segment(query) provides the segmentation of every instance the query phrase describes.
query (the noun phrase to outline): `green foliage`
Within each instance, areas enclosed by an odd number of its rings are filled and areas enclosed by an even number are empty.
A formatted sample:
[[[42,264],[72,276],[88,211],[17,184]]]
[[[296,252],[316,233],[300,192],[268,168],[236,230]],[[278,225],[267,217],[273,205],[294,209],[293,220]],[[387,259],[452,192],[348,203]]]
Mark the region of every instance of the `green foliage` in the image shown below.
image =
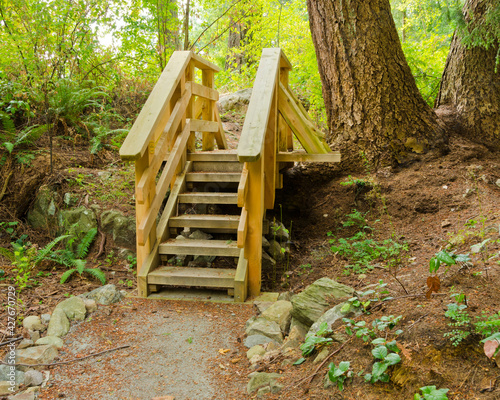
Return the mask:
[[[476,332],[483,336],[490,336],[496,334],[500,331],[500,311],[488,317],[484,311],[483,311],[481,316],[476,316],[477,322],[474,323]]]
[[[392,330],[397,324],[401,320],[402,316],[395,317],[393,315],[389,316],[383,316],[379,319],[375,319],[372,323],[372,329],[367,326],[366,321],[359,321],[357,322],[351,319],[347,318],[342,318],[345,325],[345,330],[348,335],[352,335],[355,333],[356,337],[361,338],[364,342],[368,342],[372,338],[376,338],[379,333]],[[402,331],[399,330],[393,333],[395,335],[399,335]]]
[[[329,369],[328,376],[331,382],[336,383],[340,391],[342,391],[344,386],[344,382],[346,379],[351,377],[352,373],[350,369],[350,361],[343,361],[339,363],[338,367],[333,363],[329,363]]]
[[[377,360],[381,360],[375,362],[372,367],[372,373],[365,374],[365,380],[371,383],[375,383],[379,381],[384,382],[388,382],[390,379],[389,375],[386,372],[389,367],[401,362],[401,357],[396,353],[400,351],[395,344],[391,344],[390,348],[386,345],[382,344],[378,344],[379,343],[376,341],[371,342],[377,346],[372,350],[372,356]]]
[[[310,334],[306,335],[305,341],[300,347],[301,352],[302,350],[302,355],[305,357],[312,354],[319,348],[323,346],[331,344],[332,340],[331,338],[323,337],[333,332],[328,328],[327,322],[323,322],[320,326],[316,334]]]
[[[471,321],[468,312],[466,312],[467,306],[464,304],[451,303],[447,305],[448,309],[444,315],[452,320],[448,325],[449,326],[455,328],[449,332],[444,333],[443,337],[448,337],[451,342],[452,342],[453,346],[457,346],[465,339],[470,335],[470,327]]]
[[[388,285],[381,280],[380,280],[376,287],[376,291],[371,289],[364,292],[356,293],[356,295],[351,298],[347,300],[346,304],[342,308],[342,312],[347,313],[352,307],[357,308],[361,308],[362,311],[367,314],[370,314],[369,310],[371,303],[375,301],[379,301],[382,296],[380,295],[386,295],[390,293],[384,288]],[[388,296],[382,299],[382,301],[392,299],[392,297]]]
[[[437,389],[436,386],[426,386],[419,389],[422,391],[422,396],[418,393],[414,395],[414,400],[448,400],[447,393],[450,389]]]
[[[429,265],[429,269],[430,273],[436,273],[442,263],[443,263],[449,266],[454,265],[458,262],[466,262],[470,261],[470,257],[466,254],[454,254],[453,252],[449,252],[445,250],[440,250],[435,256],[430,259]]]

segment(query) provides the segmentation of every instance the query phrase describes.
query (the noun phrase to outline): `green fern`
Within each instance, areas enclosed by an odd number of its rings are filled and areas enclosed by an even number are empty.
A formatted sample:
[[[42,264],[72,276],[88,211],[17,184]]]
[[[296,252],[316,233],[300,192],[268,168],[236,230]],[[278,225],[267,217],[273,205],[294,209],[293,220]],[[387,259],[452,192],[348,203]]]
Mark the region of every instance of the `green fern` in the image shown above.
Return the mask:
[[[76,269],[72,269],[65,271],[61,277],[60,283],[63,284],[64,284],[71,275],[75,272],[76,272]]]
[[[86,269],[85,272],[86,272],[99,280],[104,285],[106,282],[106,277],[104,272],[98,268],[89,268],[91,269]]]
[[[75,258],[79,258],[78,259],[86,257],[86,256],[91,245],[94,239],[98,232],[96,228],[91,228],[86,234],[78,245],[77,248],[75,255]]]
[[[12,262],[15,261],[15,256],[13,252],[5,248],[0,247],[0,256],[2,256],[8,259]]]
[[[34,267],[39,264],[42,260],[48,259],[52,259],[52,257],[50,257],[52,250],[55,246],[57,244],[61,241],[69,237],[69,235],[62,235],[56,238],[39,251],[33,261],[33,267]]]

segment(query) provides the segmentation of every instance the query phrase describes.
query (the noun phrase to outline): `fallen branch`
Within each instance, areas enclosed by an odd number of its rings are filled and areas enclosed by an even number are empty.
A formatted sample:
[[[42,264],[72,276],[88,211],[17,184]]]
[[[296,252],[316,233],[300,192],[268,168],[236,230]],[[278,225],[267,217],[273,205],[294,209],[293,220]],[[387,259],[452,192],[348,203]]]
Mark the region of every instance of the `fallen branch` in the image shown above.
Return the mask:
[[[0,343],[0,347],[6,345],[10,343],[19,341],[23,339],[22,335],[21,337],[16,338],[9,340],[5,342]]]
[[[0,364],[13,366],[36,367],[37,367],[41,366],[46,367],[69,364],[75,362],[77,362],[93,357],[109,352],[118,350],[130,347],[130,345],[126,345],[118,347],[91,354],[80,358],[76,358],[71,360],[60,362],[44,364],[25,364],[21,363],[11,364],[7,364],[6,362],[0,361]]]
[[[388,301],[398,300],[398,299],[414,297],[425,297],[425,294],[423,293],[419,293],[421,294],[412,294],[400,296],[383,300],[379,302],[369,309],[371,311],[379,307],[384,303]],[[432,296],[439,296],[446,295],[448,294],[442,293],[432,293]]]
[[[96,255],[95,259],[99,258],[100,255],[104,253],[104,248],[106,240],[106,236],[100,229],[99,232],[101,235],[101,241],[98,254]]]
[[[2,188],[2,190],[0,194],[0,201],[2,200],[4,196],[9,182],[12,175],[13,175],[13,171],[11,170],[4,182],[4,184]]]
[[[421,316],[421,317],[417,319],[414,323],[409,326],[410,327],[405,328],[406,330],[407,331],[408,331],[418,322],[424,318],[428,315],[430,314],[428,313]]]

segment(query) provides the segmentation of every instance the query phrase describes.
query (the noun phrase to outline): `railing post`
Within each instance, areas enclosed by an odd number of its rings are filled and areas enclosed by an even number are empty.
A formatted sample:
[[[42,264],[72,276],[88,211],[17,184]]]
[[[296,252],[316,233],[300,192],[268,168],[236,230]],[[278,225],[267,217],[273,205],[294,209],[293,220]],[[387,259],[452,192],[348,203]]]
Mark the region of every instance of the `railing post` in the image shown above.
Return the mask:
[[[262,219],[264,211],[264,183],[263,156],[259,160],[247,163],[248,169],[248,196],[245,204],[248,214],[248,221],[247,236],[245,246],[245,256],[248,260],[248,274],[249,296],[254,297],[260,295],[261,285],[261,279],[262,241]]]
[[[137,275],[139,280],[140,270],[149,254],[150,254],[156,241],[156,221],[143,245],[140,244],[138,238],[136,239],[137,249]],[[136,223],[138,227],[147,215],[153,197],[154,197],[156,188],[155,181],[151,180],[149,185],[144,188],[144,202],[140,203],[136,200]],[[135,163],[136,198],[137,198],[137,184],[140,180],[144,172],[146,171],[150,164],[152,155],[150,150],[148,149]],[[147,282],[138,281],[138,295],[141,297],[147,297]]]
[[[202,109],[202,120],[213,121],[214,119],[214,108],[215,102],[208,99],[204,99]],[[210,132],[202,132],[202,151],[210,151],[214,150],[215,134]],[[210,70],[202,70],[202,83],[203,85],[213,89],[214,85],[214,71]]]

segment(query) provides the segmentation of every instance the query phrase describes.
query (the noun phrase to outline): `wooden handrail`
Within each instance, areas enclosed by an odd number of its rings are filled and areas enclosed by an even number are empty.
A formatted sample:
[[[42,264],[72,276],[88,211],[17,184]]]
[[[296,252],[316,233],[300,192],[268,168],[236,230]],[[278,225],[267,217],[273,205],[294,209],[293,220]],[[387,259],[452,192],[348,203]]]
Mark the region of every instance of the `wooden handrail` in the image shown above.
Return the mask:
[[[157,254],[159,241],[168,237],[168,221],[173,211],[172,199],[164,209],[158,228],[156,222],[167,192],[173,184],[172,191],[175,197],[182,186],[185,178],[185,169],[191,167],[186,161],[186,152],[194,150],[195,142],[194,132],[203,132],[203,150],[213,149],[216,141],[219,149],[226,148],[224,133],[215,103],[220,96],[214,87],[213,74],[220,70],[217,66],[188,51],[180,51],[173,54],[131,129],[120,150],[121,159],[128,161],[135,161],[136,183],[136,223],[138,282],[140,296],[147,296],[147,273],[158,265],[159,259]],[[195,67],[201,70],[202,83],[195,82]],[[163,167],[167,152],[168,156],[167,164]]]

